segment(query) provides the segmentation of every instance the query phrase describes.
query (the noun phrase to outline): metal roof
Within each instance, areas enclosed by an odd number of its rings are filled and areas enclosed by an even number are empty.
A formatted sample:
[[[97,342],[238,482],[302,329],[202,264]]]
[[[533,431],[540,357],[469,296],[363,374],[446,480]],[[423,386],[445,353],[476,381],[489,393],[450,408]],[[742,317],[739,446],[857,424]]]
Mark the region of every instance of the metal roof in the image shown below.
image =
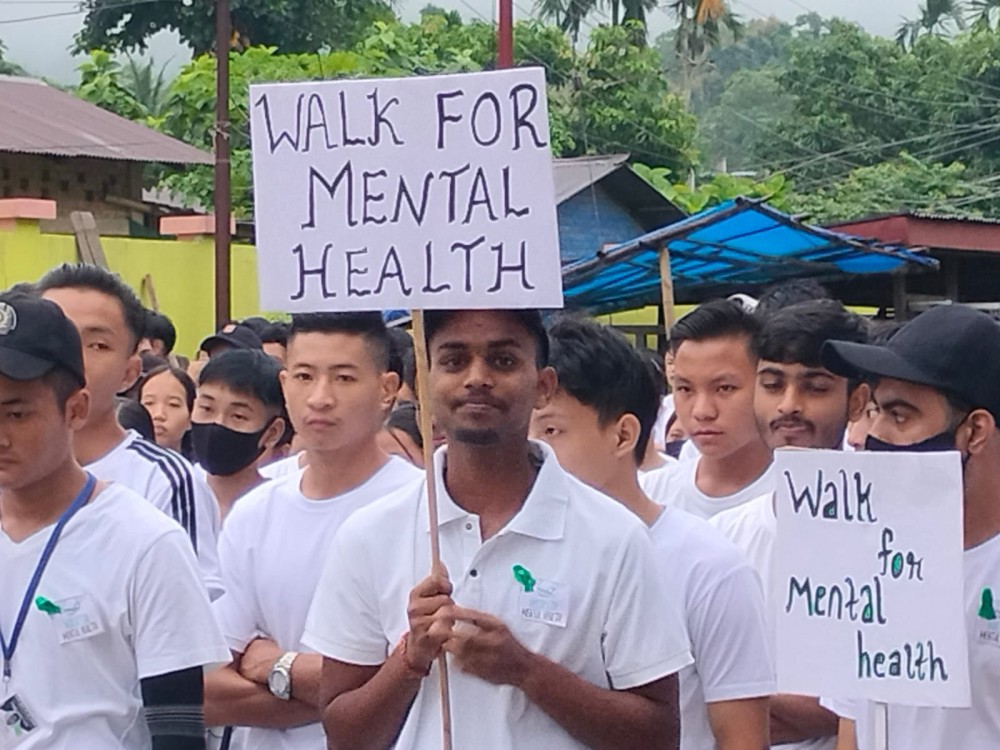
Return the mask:
[[[627,162],[628,154],[614,154],[603,156],[588,156],[558,159],[553,159],[553,171],[555,190],[555,200],[558,205],[615,171]]]
[[[73,157],[86,157],[172,164],[211,164],[214,158],[208,153],[107,111],[37,80],[22,77],[0,76],[0,152],[11,152]]]
[[[752,199],[737,198],[564,268],[563,279],[566,307],[583,308],[595,313],[629,309],[659,302],[661,294],[659,266],[659,246],[665,243],[669,251],[674,289],[678,295],[697,293],[726,293],[796,277],[842,277],[853,274],[887,273],[910,263],[932,269],[938,266],[937,260],[902,247],[858,238],[801,223],[794,218]]]

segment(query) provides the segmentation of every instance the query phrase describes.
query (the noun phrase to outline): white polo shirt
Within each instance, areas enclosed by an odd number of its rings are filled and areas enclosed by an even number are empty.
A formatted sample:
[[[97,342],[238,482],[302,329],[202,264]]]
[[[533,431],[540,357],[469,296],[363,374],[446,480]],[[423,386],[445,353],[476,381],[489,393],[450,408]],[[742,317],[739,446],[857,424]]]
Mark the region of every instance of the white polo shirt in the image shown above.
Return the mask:
[[[301,638],[309,607],[330,545],[341,524],[355,511],[407,485],[418,482],[423,473],[398,457],[389,457],[385,464],[361,485],[338,496],[320,500],[307,499],[300,490],[303,472],[265,483],[239,500],[227,518],[220,540],[220,555],[227,594],[215,604],[229,648],[242,653],[251,640],[259,636],[271,638],[285,651],[304,651]],[[312,750],[325,747],[322,725],[316,723],[289,729],[249,728],[245,747],[249,750]]]
[[[141,679],[195,667],[228,663],[230,656],[212,613],[188,539],[181,528],[124,487],[112,483],[73,516],[64,529],[35,594],[59,605],[64,612],[50,615],[31,605],[12,662],[11,684],[0,687],[0,695],[19,695],[38,726],[14,746],[19,750],[148,750],[151,740],[142,714]],[[5,637],[10,637],[21,601],[51,532],[51,526],[16,544],[0,530],[0,619]],[[6,730],[0,726],[0,746],[5,748]],[[79,636],[80,629],[93,629],[92,634]]]
[[[666,508],[650,530],[655,551],[662,570],[662,578],[670,599],[679,599],[684,602],[687,629],[695,662],[680,673],[681,745],[682,750],[715,750],[716,744],[708,718],[707,703],[765,697],[776,692],[762,588],[756,572],[741,552],[704,521],[676,508]]]
[[[769,639],[773,656],[776,660],[776,641],[778,608],[780,604],[780,595],[776,595],[773,562],[777,531],[777,523],[773,501],[773,490],[739,506],[718,514],[708,522],[747,556],[759,575],[764,586]],[[833,750],[837,740],[832,737],[778,745],[783,750]]]
[[[893,705],[888,706],[888,725],[889,747],[910,750],[997,750],[1000,746],[1000,618],[1000,545],[1000,534],[964,553],[965,622],[968,639],[972,706],[965,709],[920,707]],[[874,712],[878,709],[873,702],[824,701],[822,703],[842,717],[856,719],[858,750],[873,750]],[[984,608],[984,593],[988,588],[995,606]]]
[[[180,455],[144,439],[135,430],[130,430],[123,441],[102,457],[85,467],[99,479],[118,483],[132,490],[179,523],[188,535],[197,557],[203,580],[212,600],[217,599],[223,592],[219,567],[217,543],[221,522],[218,504],[212,492],[205,482],[198,478],[191,464]]]
[[[741,505],[762,494],[773,491],[774,487],[773,463],[756,479],[744,488],[730,495],[715,497],[707,495],[698,488],[695,481],[697,470],[701,462],[701,458],[697,460],[681,460],[671,472],[669,484],[664,495],[654,499],[668,506],[677,507],[703,519],[708,519],[721,512]]]
[[[503,620],[520,643],[598,686],[623,690],[641,686],[677,672],[691,663],[680,605],[666,606],[646,527],[624,507],[566,474],[547,445],[533,443],[544,463],[521,510],[495,536],[482,541],[479,517],[462,509],[449,496],[441,476],[447,449],[436,452],[441,554],[454,586],[453,599],[460,605],[493,614]],[[328,657],[353,664],[381,665],[408,627],[407,602],[411,589],[428,575],[431,556],[424,482],[359,511],[345,523],[331,548],[306,626],[303,643]],[[555,749],[584,748],[515,687],[496,686],[454,668],[450,672],[454,747],[480,750]],[[428,750],[441,747],[440,707],[435,666],[415,699],[396,745],[397,750]],[[526,592],[513,574],[513,566],[524,566],[536,581],[535,592]]]

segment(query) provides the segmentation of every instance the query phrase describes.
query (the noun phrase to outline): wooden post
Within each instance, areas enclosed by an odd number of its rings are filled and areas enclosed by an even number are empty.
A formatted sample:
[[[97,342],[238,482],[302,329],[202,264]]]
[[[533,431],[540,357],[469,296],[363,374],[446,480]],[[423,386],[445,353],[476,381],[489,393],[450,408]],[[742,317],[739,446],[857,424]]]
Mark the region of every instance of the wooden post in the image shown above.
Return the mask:
[[[888,729],[888,704],[880,702],[874,705],[874,720],[873,724],[874,738],[874,750],[889,750]]]
[[[674,292],[671,271],[671,264],[669,250],[666,243],[661,243],[659,249],[659,265],[664,328],[668,335],[671,328],[676,320],[674,305]]]
[[[412,314],[418,409],[425,467],[430,535],[432,572],[445,575],[445,569],[441,562],[436,481],[434,465],[433,415],[430,408],[429,387],[429,358],[423,310],[414,310]],[[442,653],[438,659],[440,696],[442,711],[442,737],[444,750],[452,750],[452,738],[449,682],[446,656]]]
[[[231,315],[230,255],[231,176],[230,169],[229,58],[231,31],[231,24],[229,0],[215,0],[216,28],[216,55],[217,61],[214,147],[215,153],[214,180],[214,212],[216,218],[214,236],[215,311],[216,331],[229,322]]]
[[[109,268],[101,243],[94,216],[91,212],[83,211],[75,211],[70,214],[71,224],[74,230],[79,260],[84,263],[96,265],[106,270]]]

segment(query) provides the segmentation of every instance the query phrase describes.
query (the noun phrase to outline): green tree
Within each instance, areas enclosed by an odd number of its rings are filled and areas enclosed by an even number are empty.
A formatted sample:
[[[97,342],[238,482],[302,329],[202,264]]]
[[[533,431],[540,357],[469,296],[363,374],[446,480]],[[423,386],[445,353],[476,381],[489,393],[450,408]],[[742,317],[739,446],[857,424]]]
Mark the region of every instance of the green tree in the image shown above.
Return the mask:
[[[95,49],[78,67],[80,81],[75,93],[84,100],[131,120],[146,121],[152,114],[129,87],[126,74],[122,66],[109,52]]]
[[[921,161],[904,152],[896,159],[873,166],[862,167],[854,170],[841,180],[826,188],[792,196],[788,202],[794,212],[808,214],[812,220],[824,222],[854,219],[875,214],[908,210],[920,210],[952,214],[976,214],[993,199],[991,191],[984,183],[970,179],[965,166],[958,161],[947,165]]]
[[[230,0],[234,43],[241,47],[253,45],[272,46],[284,52],[314,52],[324,48],[341,49],[350,47],[377,21],[391,20],[395,16],[387,0]],[[164,29],[176,31],[182,40],[192,48],[196,56],[215,48],[214,0],[178,0],[174,2],[129,3],[118,0],[82,0],[82,9],[86,14],[83,27],[75,39],[76,50],[83,52],[96,48],[125,51],[145,48],[148,38]]]
[[[6,47],[0,39],[0,75],[25,75],[25,71],[18,65],[6,59]]]
[[[662,167],[651,167],[637,162],[632,169],[678,207],[691,214],[738,197],[765,199],[770,205],[780,210],[785,210],[791,198],[791,186],[782,175],[774,175],[760,182],[746,176],[717,173],[702,181],[693,188],[688,183],[672,181],[670,169]]]
[[[965,29],[966,24],[965,15],[966,9],[963,3],[958,0],[928,0],[919,8],[920,14],[917,18],[907,19],[898,27],[896,35],[896,42],[904,47],[912,48],[920,37],[926,35],[947,36],[957,30]]]

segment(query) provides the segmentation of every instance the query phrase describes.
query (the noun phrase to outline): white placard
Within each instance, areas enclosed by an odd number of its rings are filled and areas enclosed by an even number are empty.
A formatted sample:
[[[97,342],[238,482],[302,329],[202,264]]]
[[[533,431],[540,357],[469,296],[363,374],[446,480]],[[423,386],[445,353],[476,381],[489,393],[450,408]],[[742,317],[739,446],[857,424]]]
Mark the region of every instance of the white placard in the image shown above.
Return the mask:
[[[778,691],[840,699],[864,699],[906,705],[961,707],[969,705],[968,651],[964,609],[961,463],[958,453],[915,454],[788,450],[775,454],[777,530],[773,600],[777,610]]]
[[[250,94],[258,267],[261,309],[286,311],[562,307],[562,291],[544,70],[531,68],[460,75],[253,85]]]

